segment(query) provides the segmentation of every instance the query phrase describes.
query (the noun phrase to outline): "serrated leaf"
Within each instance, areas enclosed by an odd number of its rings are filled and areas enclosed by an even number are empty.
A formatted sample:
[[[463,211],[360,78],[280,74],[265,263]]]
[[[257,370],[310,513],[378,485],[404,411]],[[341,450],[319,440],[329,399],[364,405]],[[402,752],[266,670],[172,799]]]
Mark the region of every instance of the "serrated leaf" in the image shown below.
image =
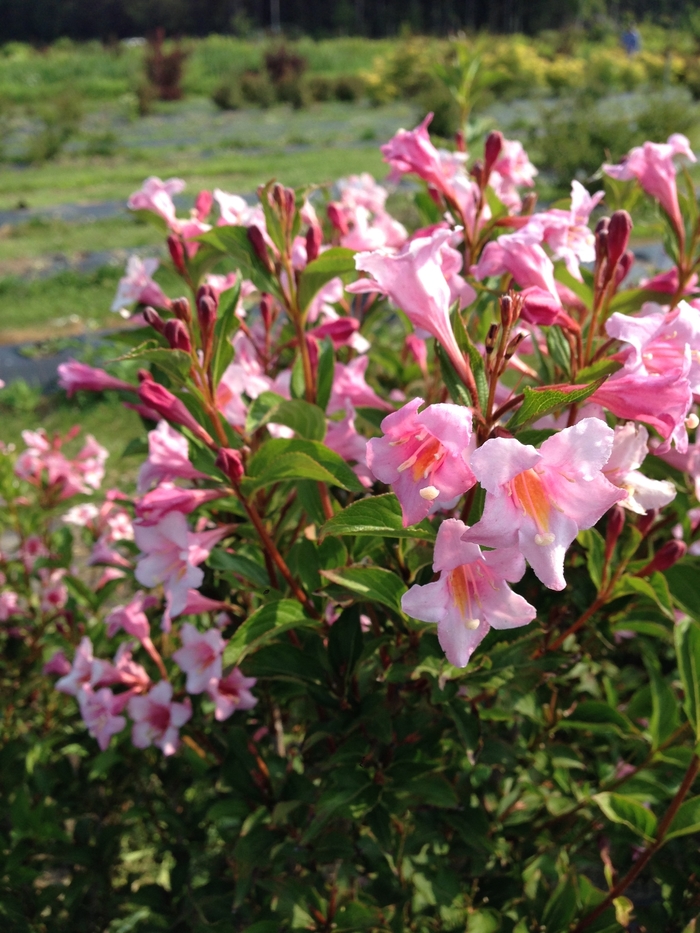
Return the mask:
[[[290,451],[277,461],[268,464],[260,473],[246,478],[241,485],[244,492],[248,494],[256,490],[275,483],[288,480],[313,480],[335,485],[342,485],[331,472],[307,454],[300,451]]]
[[[364,488],[348,465],[338,454],[319,442],[296,438],[291,439],[271,439],[265,442],[248,463],[247,474],[254,480],[274,465],[285,459],[288,454],[300,452],[332,474],[333,479],[328,482],[346,489],[357,492],[364,492]],[[306,478],[317,479],[318,475]]]
[[[696,796],[685,801],[681,804],[669,827],[668,831],[665,837],[665,842],[669,839],[700,832],[700,796]]]
[[[678,666],[684,693],[684,699],[683,704],[687,717],[695,729],[697,739],[700,740],[700,625],[695,621],[687,619],[677,623],[674,632],[674,637],[678,662]]]
[[[297,294],[300,311],[305,311],[318,291],[333,278],[356,272],[354,250],[341,247],[332,247],[319,255],[316,259],[309,263],[300,274]]]
[[[246,421],[246,432],[251,433],[259,427],[270,422],[284,425],[293,429],[298,436],[310,440],[323,441],[326,431],[326,421],[324,413],[318,406],[299,399],[287,400],[271,392],[264,392],[254,400],[249,409]]]
[[[609,792],[602,792],[591,797],[598,805],[607,818],[618,824],[624,825],[641,836],[648,841],[653,840],[656,832],[657,820],[653,813],[647,809],[640,803],[628,796]]]
[[[401,607],[401,598],[406,589],[402,580],[392,572],[382,568],[374,567],[348,567],[341,570],[320,570],[322,577],[356,594],[365,600],[382,604],[398,612],[402,612]]]
[[[217,387],[224,372],[233,358],[233,347],[231,343],[231,337],[240,324],[235,312],[239,301],[241,286],[239,280],[233,287],[222,292],[219,298],[218,317],[215,325],[214,338],[214,353],[212,361],[212,376],[214,387]]]
[[[418,524],[407,528],[403,526],[401,507],[396,496],[392,493],[358,500],[328,520],[320,530],[321,537],[328,535],[357,535],[364,534],[382,537],[403,538],[415,538],[431,541],[435,539],[435,531],[426,519]]]
[[[183,351],[160,347],[155,340],[149,340],[132,349],[125,355],[119,357],[114,361],[139,360],[152,363],[157,366],[170,377],[180,384],[184,383],[192,365],[192,360],[189,354]]]
[[[546,329],[546,342],[549,353],[554,362],[568,375],[570,371],[571,359],[571,348],[561,328],[557,326],[551,326]]]
[[[555,411],[583,401],[599,388],[604,380],[599,380],[591,384],[569,386],[562,388],[547,387],[541,388],[525,387],[523,404],[507,422],[508,430],[513,431],[520,427]]]
[[[226,666],[239,664],[244,657],[288,630],[304,626],[310,626],[316,624],[305,615],[302,607],[297,601],[285,599],[265,605],[252,614],[235,633],[224,650],[223,662]]]

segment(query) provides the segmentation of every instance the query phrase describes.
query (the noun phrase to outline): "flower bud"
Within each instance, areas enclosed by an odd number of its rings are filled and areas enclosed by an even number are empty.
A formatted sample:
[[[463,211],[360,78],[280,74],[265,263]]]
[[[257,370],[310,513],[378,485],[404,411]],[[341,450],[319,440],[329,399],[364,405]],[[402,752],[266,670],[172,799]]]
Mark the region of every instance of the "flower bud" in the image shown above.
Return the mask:
[[[619,210],[614,212],[610,220],[608,228],[607,253],[609,265],[611,270],[615,267],[627,249],[632,228],[632,221],[628,212],[624,210]]]
[[[167,239],[167,243],[171,258],[176,269],[180,275],[186,276],[184,247],[181,238],[171,234]]]
[[[527,192],[522,199],[522,203],[521,216],[527,216],[533,213],[537,202],[537,192]]]
[[[211,284],[205,283],[198,288],[196,295],[196,303],[198,303],[202,297],[206,295],[212,298],[218,307],[218,296],[216,291]]]
[[[634,575],[637,576],[649,576],[655,572],[663,572],[672,566],[684,557],[687,551],[687,546],[683,541],[677,540],[670,540],[663,545],[648,564]]]
[[[628,249],[619,260],[615,274],[615,287],[619,286],[626,277],[630,270],[635,260],[634,254]]]
[[[156,412],[167,421],[187,427],[191,432],[209,446],[214,446],[212,438],[197,422],[180,399],[179,399],[163,386],[150,379],[141,382],[138,392],[142,403]]]
[[[149,370],[143,369],[139,369],[137,373],[137,377],[139,381],[139,383],[143,383],[149,381],[153,381],[152,375]]]
[[[317,224],[313,224],[307,229],[306,240],[307,261],[311,262],[318,257],[323,238],[323,234],[321,229]]]
[[[247,229],[248,238],[256,254],[267,270],[271,272],[275,272],[261,229],[255,225],[251,225]]]
[[[242,478],[244,471],[242,460],[240,453],[236,450],[228,448],[220,448],[216,458],[215,465],[219,469],[231,480],[232,485],[237,486]]]
[[[194,209],[198,219],[203,222],[209,214],[211,210],[213,202],[213,196],[211,192],[207,190],[202,190],[199,193],[195,201]]]
[[[217,302],[208,294],[203,294],[197,301],[197,310],[199,326],[202,336],[202,342],[205,343],[208,337],[213,331],[217,316]]]
[[[537,286],[531,286],[521,291],[521,317],[525,322],[538,325],[551,325],[560,317],[562,310],[561,304],[550,292]]]
[[[490,175],[491,171],[499,156],[503,146],[504,139],[502,133],[498,131],[492,131],[487,137],[485,143],[484,157],[486,176]]]
[[[493,322],[490,327],[484,342],[486,355],[490,355],[494,350],[499,329],[499,325]]]
[[[455,143],[457,151],[462,153],[466,152],[466,146],[464,133],[460,130],[458,130],[455,135]]]
[[[164,328],[164,321],[153,307],[148,306],[143,309],[143,316],[147,324],[149,325],[160,334],[163,334]]]
[[[172,310],[175,317],[187,325],[191,323],[192,318],[191,311],[188,299],[184,296],[173,300],[172,305]]]
[[[641,534],[645,536],[651,528],[657,517],[657,510],[653,509],[649,509],[646,513],[638,518],[636,527]]]
[[[475,180],[480,187],[484,186],[486,182],[486,178],[483,160],[476,159],[469,170],[469,173]]]
[[[164,330],[164,335],[169,344],[172,349],[179,350],[190,353],[192,348],[191,343],[190,336],[186,327],[180,319],[172,318],[165,323]]]
[[[508,345],[504,356],[504,360],[510,360],[515,354],[520,344],[528,335],[524,332],[520,332],[514,336]]]
[[[513,322],[514,302],[512,294],[508,293],[501,296],[499,301],[501,322],[504,328],[508,328]]]
[[[272,306],[271,297],[268,293],[262,292],[260,299],[260,311],[264,327],[268,332],[272,323]]]
[[[327,205],[327,215],[330,222],[339,233],[344,236],[349,232],[347,221],[341,209],[334,202]]]

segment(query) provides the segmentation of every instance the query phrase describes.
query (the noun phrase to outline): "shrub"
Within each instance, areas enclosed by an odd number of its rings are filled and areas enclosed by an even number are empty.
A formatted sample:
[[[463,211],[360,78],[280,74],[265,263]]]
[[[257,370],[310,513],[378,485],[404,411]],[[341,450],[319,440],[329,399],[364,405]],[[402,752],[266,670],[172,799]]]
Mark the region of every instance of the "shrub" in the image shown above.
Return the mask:
[[[238,110],[243,104],[243,95],[241,89],[239,77],[232,77],[223,82],[215,88],[211,96],[212,100],[217,107],[222,110]]]
[[[165,101],[172,101],[181,99],[183,94],[182,87],[184,64],[189,55],[188,51],[177,45],[169,51],[165,50],[164,30],[157,30],[156,35],[149,39],[145,58],[145,70],[147,83],[154,88],[158,99]]]
[[[325,102],[330,100],[334,97],[335,89],[335,83],[334,79],[323,75],[310,75],[307,80],[308,89],[312,100],[320,102]]]
[[[343,102],[354,102],[361,99],[364,95],[365,89],[365,84],[361,76],[355,75],[345,75],[337,78],[335,82],[334,95],[337,100]]]
[[[260,107],[266,108],[272,105],[275,101],[276,97],[275,90],[266,73],[253,70],[247,70],[241,75],[240,82],[240,89],[243,99],[247,102]]]

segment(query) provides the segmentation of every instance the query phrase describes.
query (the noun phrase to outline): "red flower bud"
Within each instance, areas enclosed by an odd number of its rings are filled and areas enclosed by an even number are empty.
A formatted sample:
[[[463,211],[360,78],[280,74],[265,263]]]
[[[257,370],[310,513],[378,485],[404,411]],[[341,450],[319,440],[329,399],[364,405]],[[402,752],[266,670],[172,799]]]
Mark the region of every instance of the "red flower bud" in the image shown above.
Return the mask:
[[[652,560],[644,567],[635,574],[635,576],[642,577],[649,576],[655,572],[662,572],[671,567],[685,556],[687,550],[687,546],[683,541],[675,540],[670,540],[663,545],[657,552]]]
[[[486,177],[490,175],[491,171],[499,156],[503,146],[504,139],[501,131],[492,131],[487,137],[485,143],[484,158]]]
[[[186,276],[184,247],[181,238],[171,234],[167,239],[168,248],[174,265],[179,274]]]
[[[213,202],[213,196],[211,192],[207,190],[203,190],[199,192],[195,202],[194,208],[198,218],[200,221],[204,221],[209,214],[211,210]]]
[[[256,225],[252,225],[246,229],[249,241],[253,247],[256,254],[267,270],[274,273],[274,267],[271,259],[261,230]]]
[[[627,249],[632,228],[632,221],[630,216],[626,210],[619,210],[614,212],[609,222],[607,248],[609,267],[611,271],[617,264]]]
[[[337,204],[330,202],[327,207],[327,215],[329,220],[333,226],[341,235],[345,236],[349,231],[347,221],[342,211]]]
[[[240,453],[236,450],[228,448],[220,448],[216,458],[215,465],[219,469],[229,478],[234,486],[238,485],[244,473],[243,463]]]
[[[458,130],[455,135],[455,143],[457,151],[462,153],[466,152],[466,147],[464,133],[460,130]]]
[[[197,304],[198,320],[203,340],[213,330],[217,317],[217,304],[215,300],[207,294],[205,294],[198,298]]]
[[[164,321],[153,307],[147,306],[142,313],[147,324],[149,325],[160,334],[163,334],[164,328]]]
[[[348,344],[354,333],[358,332],[360,325],[359,320],[351,317],[341,317],[336,320],[325,323],[309,331],[309,335],[320,341],[326,337],[330,338],[335,349]]]
[[[618,287],[628,274],[635,260],[634,254],[628,249],[619,260],[615,273],[615,286]]]
[[[209,446],[214,446],[212,438],[197,422],[186,407],[184,403],[163,386],[149,379],[142,382],[139,388],[139,396],[143,404],[157,412],[163,418],[167,421],[187,427],[191,432]]]
[[[192,318],[191,311],[188,299],[185,297],[180,297],[172,301],[172,311],[176,318],[188,325],[191,323]]]
[[[306,236],[307,261],[311,262],[318,257],[323,238],[323,234],[321,228],[316,224],[312,224],[308,229]]]
[[[164,335],[169,344],[172,349],[180,350],[190,354],[192,347],[189,333],[184,323],[176,318],[172,318],[165,323],[164,330]]]
[[[272,323],[272,306],[270,294],[263,292],[260,299],[260,311],[264,327],[269,331]]]

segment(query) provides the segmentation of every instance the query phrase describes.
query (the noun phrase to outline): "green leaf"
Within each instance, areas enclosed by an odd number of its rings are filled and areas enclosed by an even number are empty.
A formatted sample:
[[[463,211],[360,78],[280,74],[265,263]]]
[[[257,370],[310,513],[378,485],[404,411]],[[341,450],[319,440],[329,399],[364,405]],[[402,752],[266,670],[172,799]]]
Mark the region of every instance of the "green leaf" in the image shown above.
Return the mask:
[[[288,630],[305,626],[311,626],[316,624],[306,616],[300,604],[294,600],[283,599],[263,606],[251,615],[235,633],[224,650],[223,659],[224,666],[240,664],[244,657]]]
[[[524,387],[524,402],[507,423],[508,430],[513,431],[552,412],[582,401],[586,399],[602,385],[603,380],[599,380],[591,384],[570,386],[563,388],[546,387],[542,388]]]
[[[364,492],[364,488],[348,465],[338,454],[316,441],[295,438],[293,439],[271,439],[265,442],[248,463],[248,475],[253,481],[252,488],[257,488],[254,481],[266,471],[275,467],[291,453],[301,453],[332,474],[332,479],[327,481],[334,485],[356,492]],[[318,479],[316,475],[299,478]]]
[[[484,411],[488,402],[489,388],[488,381],[486,377],[484,360],[482,355],[472,342],[466,330],[459,308],[459,304],[455,303],[451,316],[452,325],[458,347],[467,354],[476,385],[479,404]]]
[[[602,577],[604,565],[605,545],[605,541],[601,535],[594,529],[580,531],[577,537],[578,542],[583,546],[586,551],[587,566],[590,577],[596,588],[596,590],[600,590],[602,583]]]
[[[616,823],[624,825],[641,836],[648,841],[652,841],[655,835],[657,823],[656,817],[640,803],[628,796],[609,792],[602,792],[591,797],[598,805],[608,819]]]
[[[451,362],[442,347],[436,343],[435,348],[435,353],[440,365],[442,379],[448,391],[450,396],[455,403],[469,407],[473,407],[473,402],[469,393],[461,380],[458,376]],[[382,417],[385,417],[385,413],[382,413]]]
[[[335,670],[344,677],[346,681],[351,677],[353,670],[362,653],[363,647],[363,638],[359,615],[359,607],[352,606],[342,612],[340,616],[332,625],[328,638],[328,651],[329,659]]]
[[[591,700],[579,703],[569,716],[559,722],[559,728],[566,728],[573,727],[587,729],[591,731],[604,731],[612,726],[624,733],[630,732],[630,721],[606,702]]]
[[[331,396],[335,364],[335,352],[331,338],[325,337],[321,343],[318,361],[316,384],[316,402],[322,411],[326,411]]]
[[[700,567],[700,559],[686,556],[684,559],[666,570],[664,576],[668,584],[672,596],[679,605],[697,620],[700,621],[700,588],[697,584]]]
[[[114,361],[139,360],[152,363],[157,366],[170,377],[180,384],[184,383],[192,365],[192,360],[189,354],[183,351],[160,347],[155,340],[149,340],[134,348],[123,356],[119,357]]]
[[[382,537],[403,538],[415,538],[431,541],[435,539],[435,531],[425,518],[419,524],[406,528],[403,525],[401,508],[397,498],[393,493],[360,499],[335,515],[322,526],[319,536],[334,535],[355,535],[364,534]]]
[[[563,262],[555,263],[555,279],[560,282],[571,290],[590,309],[593,304],[593,294],[591,288],[584,282],[578,281],[567,269]]]
[[[247,228],[239,226],[227,226],[216,227],[216,228],[196,238],[198,242],[209,244],[232,257],[243,274],[244,278],[250,279],[260,291],[269,292],[280,298],[282,297],[278,283],[258,257],[248,237]]]
[[[542,917],[547,933],[565,933],[574,917],[577,907],[577,890],[573,879],[569,875],[561,878],[545,906]]]
[[[649,728],[652,738],[652,749],[656,750],[679,727],[678,701],[672,689],[659,673],[653,659],[649,658],[646,664],[650,679],[650,684],[652,703],[652,713],[649,723]]]
[[[655,573],[649,580],[627,574],[620,579],[615,586],[611,598],[613,599],[626,595],[639,595],[645,597],[658,606],[667,617],[674,619],[673,607],[665,578],[662,574]]]
[[[404,583],[391,571],[376,567],[349,567],[338,570],[321,570],[320,573],[325,579],[357,594],[365,601],[377,602],[401,613],[401,598],[406,589]]]
[[[669,297],[667,293],[646,289],[628,289],[618,292],[609,303],[608,310],[610,314],[617,312],[624,314],[630,314],[640,309],[645,302],[653,302],[663,304],[669,302]]]
[[[700,832],[700,795],[687,800],[682,803],[672,821],[665,837],[665,841],[669,839],[694,833]]]
[[[571,361],[571,348],[561,328],[557,326],[551,326],[546,329],[546,343],[550,356],[559,367],[568,375],[570,371]]]
[[[431,197],[424,191],[418,191],[414,197],[414,202],[420,214],[424,226],[429,226],[440,222],[442,218],[440,209]]]
[[[330,471],[304,452],[298,451],[290,451],[277,461],[268,464],[261,472],[247,478],[241,485],[246,494],[281,481],[309,479],[335,485],[342,485]]]
[[[674,634],[679,671],[684,693],[684,700],[683,705],[687,716],[696,731],[696,738],[700,741],[700,625],[694,621],[687,619],[677,623]]]
[[[290,394],[293,399],[304,399],[306,394],[306,388],[303,365],[303,361],[300,352],[296,357],[292,369],[290,384]]]
[[[251,581],[263,589],[270,587],[270,580],[266,568],[242,554],[231,554],[220,548],[216,548],[210,555],[206,564],[213,569],[226,573],[232,573]]]
[[[309,440],[323,441],[326,431],[326,419],[324,413],[318,406],[299,399],[286,400],[272,392],[264,392],[251,403],[246,421],[246,432],[251,433],[261,426],[270,422],[284,425],[293,429],[298,436]]]
[[[595,363],[578,371],[577,378],[581,383],[589,383],[603,378],[613,374],[622,368],[622,364],[614,360],[608,359],[603,359]]]
[[[305,311],[318,291],[333,278],[355,272],[355,254],[353,250],[342,247],[332,247],[321,254],[306,266],[299,277],[298,292],[298,300],[300,311]]]
[[[147,223],[155,228],[165,237],[168,233],[168,225],[165,218],[151,210],[142,209],[130,210],[131,215],[141,221]]]
[[[218,314],[214,334],[214,355],[212,361],[212,375],[214,387],[218,386],[221,377],[233,358],[233,348],[230,340],[240,323],[235,313],[240,296],[241,285],[239,280],[233,287],[222,292],[219,298]]]

